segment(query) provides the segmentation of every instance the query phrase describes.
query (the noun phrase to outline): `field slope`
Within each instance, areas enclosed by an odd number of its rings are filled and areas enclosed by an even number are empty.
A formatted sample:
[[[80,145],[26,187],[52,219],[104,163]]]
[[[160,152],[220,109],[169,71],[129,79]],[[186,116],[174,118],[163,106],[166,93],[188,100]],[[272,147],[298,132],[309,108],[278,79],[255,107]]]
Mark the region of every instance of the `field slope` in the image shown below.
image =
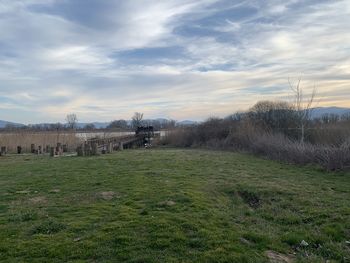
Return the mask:
[[[350,262],[350,173],[325,173],[314,167],[308,168],[295,167],[236,153],[196,150],[153,149],[149,150],[130,150],[108,155],[88,158],[70,157],[55,158],[31,156],[8,156],[0,159],[0,262],[270,262],[326,262]]]

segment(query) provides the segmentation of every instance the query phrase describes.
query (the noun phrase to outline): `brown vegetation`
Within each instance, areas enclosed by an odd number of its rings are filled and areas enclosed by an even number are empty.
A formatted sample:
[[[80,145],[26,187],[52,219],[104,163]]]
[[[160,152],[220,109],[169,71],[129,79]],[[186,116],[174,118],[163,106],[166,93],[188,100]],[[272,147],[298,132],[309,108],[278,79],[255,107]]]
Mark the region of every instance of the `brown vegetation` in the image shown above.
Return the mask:
[[[300,114],[290,104],[283,102],[264,102],[258,103],[247,112],[243,113],[237,113],[224,119],[212,118],[198,125],[190,127],[178,129],[171,133],[163,139],[162,144],[183,147],[205,147],[209,148],[234,150],[247,152],[263,156],[267,158],[290,163],[299,164],[317,164],[328,170],[342,170],[350,168],[350,118],[339,118],[337,122],[330,122],[320,119],[303,121],[305,125],[303,133],[300,132],[300,122],[299,118]]]
[[[22,152],[30,152],[31,148],[31,144],[35,144],[35,148],[40,145],[44,150],[47,145],[54,147],[59,141],[62,145],[64,144],[68,145],[68,151],[74,151],[80,141],[80,139],[76,137],[75,133],[67,132],[62,133],[52,132],[39,132],[13,131],[6,133],[0,133],[0,146],[7,146],[8,152],[13,153],[17,152],[17,146],[22,146]]]

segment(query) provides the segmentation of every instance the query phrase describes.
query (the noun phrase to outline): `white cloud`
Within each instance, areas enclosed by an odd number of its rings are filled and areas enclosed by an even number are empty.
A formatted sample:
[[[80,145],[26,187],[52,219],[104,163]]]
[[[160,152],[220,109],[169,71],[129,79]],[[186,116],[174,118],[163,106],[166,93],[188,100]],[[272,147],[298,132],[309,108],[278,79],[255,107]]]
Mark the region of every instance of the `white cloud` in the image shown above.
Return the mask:
[[[24,110],[33,113],[33,121],[62,121],[64,114],[72,111],[77,112],[82,120],[108,120],[112,118],[128,118],[136,109],[144,112],[150,117],[162,114],[176,119],[189,118],[201,119],[211,115],[223,116],[239,109],[246,108],[260,99],[285,98],[288,94],[288,77],[303,76],[303,84],[309,90],[316,84],[322,97],[321,104],[350,106],[349,76],[350,72],[349,50],[350,44],[350,6],[349,1],[329,1],[311,4],[301,1],[243,1],[232,4],[224,0],[187,1],[183,0],[157,1],[110,1],[102,13],[96,12],[86,13],[77,11],[70,16],[57,10],[59,5],[74,3],[70,1],[8,1],[0,0],[0,100],[1,108]],[[142,59],[142,49],[162,47],[168,48],[170,53],[173,46],[180,50],[174,58],[165,53],[161,59],[150,56]],[[0,114],[0,118],[27,122],[19,116],[4,115]],[[123,60],[119,56],[120,52],[134,52],[137,59],[127,55]],[[95,1],[100,5],[107,3]]]
[[[45,64],[45,66],[52,70],[57,70],[70,69],[81,70],[88,69],[97,70],[101,67],[105,67],[113,63],[113,60],[109,58],[104,54],[96,49],[86,46],[64,46],[58,48],[46,50],[39,54],[38,53],[38,57],[41,57]]]

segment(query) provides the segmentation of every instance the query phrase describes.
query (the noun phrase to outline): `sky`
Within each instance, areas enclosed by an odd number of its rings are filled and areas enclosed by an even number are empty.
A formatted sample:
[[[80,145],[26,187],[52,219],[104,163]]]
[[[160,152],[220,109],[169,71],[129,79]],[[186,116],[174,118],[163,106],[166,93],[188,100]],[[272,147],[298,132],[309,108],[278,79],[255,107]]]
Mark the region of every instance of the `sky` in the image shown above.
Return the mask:
[[[317,90],[317,106],[337,106],[350,107],[350,0],[320,0],[245,0],[104,0],[0,0],[0,119],[24,123],[52,122],[63,121],[68,113],[75,113],[80,121],[108,121],[121,118],[130,119],[134,112],[143,112],[146,118],[164,117],[179,120],[200,120],[214,116],[223,117],[236,111],[247,109],[259,100],[269,100],[292,99],[289,83],[293,84],[299,77],[306,96],[315,86]]]

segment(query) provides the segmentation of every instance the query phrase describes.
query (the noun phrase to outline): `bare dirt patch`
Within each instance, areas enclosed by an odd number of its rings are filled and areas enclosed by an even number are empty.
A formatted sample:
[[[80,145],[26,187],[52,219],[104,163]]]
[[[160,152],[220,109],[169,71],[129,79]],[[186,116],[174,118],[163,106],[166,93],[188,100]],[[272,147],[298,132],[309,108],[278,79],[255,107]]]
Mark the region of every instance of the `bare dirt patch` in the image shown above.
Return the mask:
[[[47,201],[46,197],[42,196],[36,196],[38,197],[29,198],[28,201],[33,204],[43,204],[47,203]]]
[[[290,255],[283,254],[270,250],[268,251],[266,251],[266,255],[271,263],[290,263],[294,262],[294,256]]]
[[[158,203],[158,206],[163,207],[167,207],[167,206],[169,207],[177,205],[175,204],[177,203],[171,200],[166,200],[168,201],[163,201]]]
[[[101,198],[108,201],[114,199],[112,198],[116,197],[116,193],[112,191],[104,191],[106,192],[101,192],[99,195]]]

